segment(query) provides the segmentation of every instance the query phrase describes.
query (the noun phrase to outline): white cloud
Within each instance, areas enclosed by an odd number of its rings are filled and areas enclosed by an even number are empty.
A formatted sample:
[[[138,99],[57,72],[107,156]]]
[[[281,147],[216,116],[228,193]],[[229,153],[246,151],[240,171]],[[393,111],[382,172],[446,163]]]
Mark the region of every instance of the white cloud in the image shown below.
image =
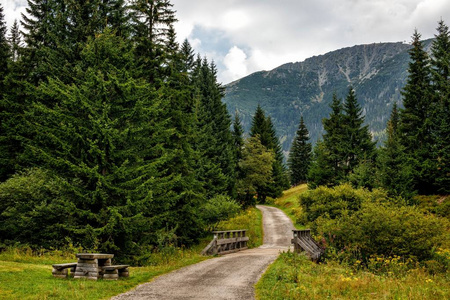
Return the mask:
[[[217,63],[219,74],[219,79],[225,83],[237,74],[242,74],[243,67],[233,70],[224,63],[230,64],[229,60],[239,53],[230,51],[234,45],[246,54],[245,65],[247,74],[263,69],[268,70],[284,63],[303,60],[314,55],[318,55],[344,47],[367,43],[382,42],[408,41],[416,27],[425,39],[433,37],[437,23],[442,18],[450,26],[450,0],[288,0],[175,0],[171,0],[179,21],[175,26],[180,42],[187,38],[191,41],[194,49]],[[15,18],[20,18],[20,12],[24,11],[26,0],[2,0],[9,27]],[[204,36],[196,36],[197,33],[214,32]]]
[[[238,79],[248,74],[247,67],[247,56],[244,51],[236,46],[233,46],[229,51],[223,59],[223,63],[226,68],[221,75],[223,81],[228,82]]]

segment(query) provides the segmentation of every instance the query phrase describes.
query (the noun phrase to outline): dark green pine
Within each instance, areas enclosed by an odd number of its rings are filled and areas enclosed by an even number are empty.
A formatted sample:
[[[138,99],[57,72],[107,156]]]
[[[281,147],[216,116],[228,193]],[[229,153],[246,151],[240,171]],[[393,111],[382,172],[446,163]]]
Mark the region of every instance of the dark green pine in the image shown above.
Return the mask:
[[[382,187],[388,191],[391,196],[400,196],[406,199],[411,199],[414,193],[412,170],[408,157],[405,153],[405,147],[400,143],[399,122],[399,114],[396,103],[394,104],[390,118],[387,124],[387,139],[380,151],[380,155],[378,159],[379,165],[379,180]]]
[[[291,185],[297,185],[306,182],[309,169],[311,161],[312,150],[312,146],[309,140],[309,133],[304,122],[303,115],[300,120],[299,126],[292,144],[289,155],[288,162],[290,178]]]
[[[433,155],[437,161],[436,183],[437,193],[446,194],[450,193],[450,36],[448,27],[441,19],[437,29],[438,33],[435,37],[432,46],[431,66],[433,82],[433,89],[435,100],[433,112],[433,130],[436,140]]]
[[[202,162],[199,167],[198,172],[199,179],[205,183],[205,191],[208,198],[218,194],[225,194],[234,195],[235,191],[235,166],[233,144],[233,138],[230,131],[231,125],[231,119],[228,113],[225,105],[221,100],[223,96],[223,87],[217,82],[215,65],[209,63],[204,59],[196,65],[200,67],[195,71],[198,105],[198,149],[200,156]]]
[[[163,120],[158,96],[145,81],[129,76],[134,68],[131,49],[126,41],[107,31],[95,38],[89,38],[80,60],[74,69],[72,80],[78,84],[67,84],[56,78],[51,78],[40,84],[36,99],[50,99],[50,101],[37,101],[27,110],[29,125],[34,130],[35,138],[29,141],[27,149],[35,164],[50,170],[69,183],[66,187],[68,201],[76,206],[71,217],[71,226],[65,224],[67,218],[61,218],[61,225],[75,241],[86,247],[94,247],[93,240],[101,251],[112,251],[118,254],[125,254],[135,250],[137,245],[151,242],[156,243],[155,232],[160,229],[176,227],[169,218],[170,212],[177,205],[168,198],[167,202],[157,201],[159,195],[167,194],[169,177],[158,171],[166,158],[164,145],[170,133]],[[57,106],[44,104],[58,102]]]
[[[318,180],[318,182],[327,182],[327,185],[336,185],[345,178],[344,167],[345,156],[344,125],[344,119],[342,102],[334,93],[332,101],[330,105],[331,111],[329,117],[322,120],[325,133],[323,135],[323,144],[321,147],[323,151],[317,151],[316,160],[319,159],[319,155],[325,152],[325,148],[328,157],[325,159],[320,158],[321,162],[329,161],[330,165],[329,167],[331,171],[326,172],[327,177],[323,179],[319,179],[320,172],[316,172],[317,175],[314,176],[314,180]]]
[[[433,157],[433,151],[434,137],[432,131],[432,118],[434,102],[431,83],[431,79],[430,60],[420,39],[421,36],[416,30],[413,35],[412,48],[409,52],[411,60],[409,64],[407,82],[402,92],[403,105],[404,107],[400,112],[400,122],[401,142],[404,147],[413,168],[414,183],[414,187],[421,194],[428,194],[436,192],[435,185],[436,172],[437,168],[435,159]]]
[[[3,86],[3,82],[8,72],[8,61],[10,57],[10,53],[11,54],[9,45],[6,34],[7,34],[7,28],[5,18],[3,11],[4,10],[2,5],[0,5],[0,94],[4,90]]]
[[[12,61],[16,62],[19,58],[21,45],[21,35],[19,27],[19,25],[16,18],[13,24],[13,25],[10,30],[10,34],[8,38],[11,50],[11,57]]]
[[[364,127],[364,117],[362,114],[362,109],[357,100],[354,89],[350,86],[348,94],[344,102],[343,109],[344,114],[343,119],[343,139],[341,143],[345,156],[343,161],[344,171],[346,175],[350,174],[362,161],[374,161],[375,157],[375,142],[372,142],[372,138],[367,125]]]

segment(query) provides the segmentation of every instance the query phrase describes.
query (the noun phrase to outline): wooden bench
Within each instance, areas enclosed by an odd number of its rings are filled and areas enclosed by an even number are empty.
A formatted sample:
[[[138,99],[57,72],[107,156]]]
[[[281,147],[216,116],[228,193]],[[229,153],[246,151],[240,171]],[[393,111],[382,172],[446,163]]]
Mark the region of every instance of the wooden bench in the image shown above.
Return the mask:
[[[70,276],[74,276],[77,263],[67,263],[63,264],[53,264],[52,267],[53,267],[52,274],[54,277],[61,278],[67,278],[68,276],[68,270],[70,267]]]
[[[103,279],[110,280],[116,280],[120,277],[129,277],[129,265],[113,265],[109,266],[104,266],[102,267],[103,273]]]

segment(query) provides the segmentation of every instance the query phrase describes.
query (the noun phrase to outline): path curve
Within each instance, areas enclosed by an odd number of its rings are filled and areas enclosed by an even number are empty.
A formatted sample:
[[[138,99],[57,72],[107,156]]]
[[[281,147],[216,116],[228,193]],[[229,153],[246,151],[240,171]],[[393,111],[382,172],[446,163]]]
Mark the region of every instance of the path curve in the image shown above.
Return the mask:
[[[172,272],[158,277],[148,283],[143,284],[128,292],[112,298],[116,300],[133,299],[157,299],[161,300],[186,299],[254,299],[254,286],[267,268],[277,257],[281,251],[289,249],[293,226],[291,220],[279,209],[266,206],[256,206],[263,212],[264,244],[258,248],[246,250],[210,259]]]

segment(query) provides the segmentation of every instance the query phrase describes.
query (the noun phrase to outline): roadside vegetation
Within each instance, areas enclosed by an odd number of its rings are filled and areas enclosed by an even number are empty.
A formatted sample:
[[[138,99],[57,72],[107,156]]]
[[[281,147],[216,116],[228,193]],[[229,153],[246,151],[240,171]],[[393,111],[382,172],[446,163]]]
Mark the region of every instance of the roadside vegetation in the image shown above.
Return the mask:
[[[303,224],[303,228],[311,228],[315,238],[325,249],[325,254],[320,263],[312,263],[304,254],[283,253],[262,277],[256,288],[258,299],[420,299],[448,299],[450,295],[450,227],[448,209],[450,197],[438,196],[417,196],[413,198],[414,206],[400,198],[390,198],[384,190],[356,189],[347,184],[332,188],[322,187],[312,190],[298,186],[286,191],[282,197],[274,200],[274,204],[284,210],[298,226]]]

